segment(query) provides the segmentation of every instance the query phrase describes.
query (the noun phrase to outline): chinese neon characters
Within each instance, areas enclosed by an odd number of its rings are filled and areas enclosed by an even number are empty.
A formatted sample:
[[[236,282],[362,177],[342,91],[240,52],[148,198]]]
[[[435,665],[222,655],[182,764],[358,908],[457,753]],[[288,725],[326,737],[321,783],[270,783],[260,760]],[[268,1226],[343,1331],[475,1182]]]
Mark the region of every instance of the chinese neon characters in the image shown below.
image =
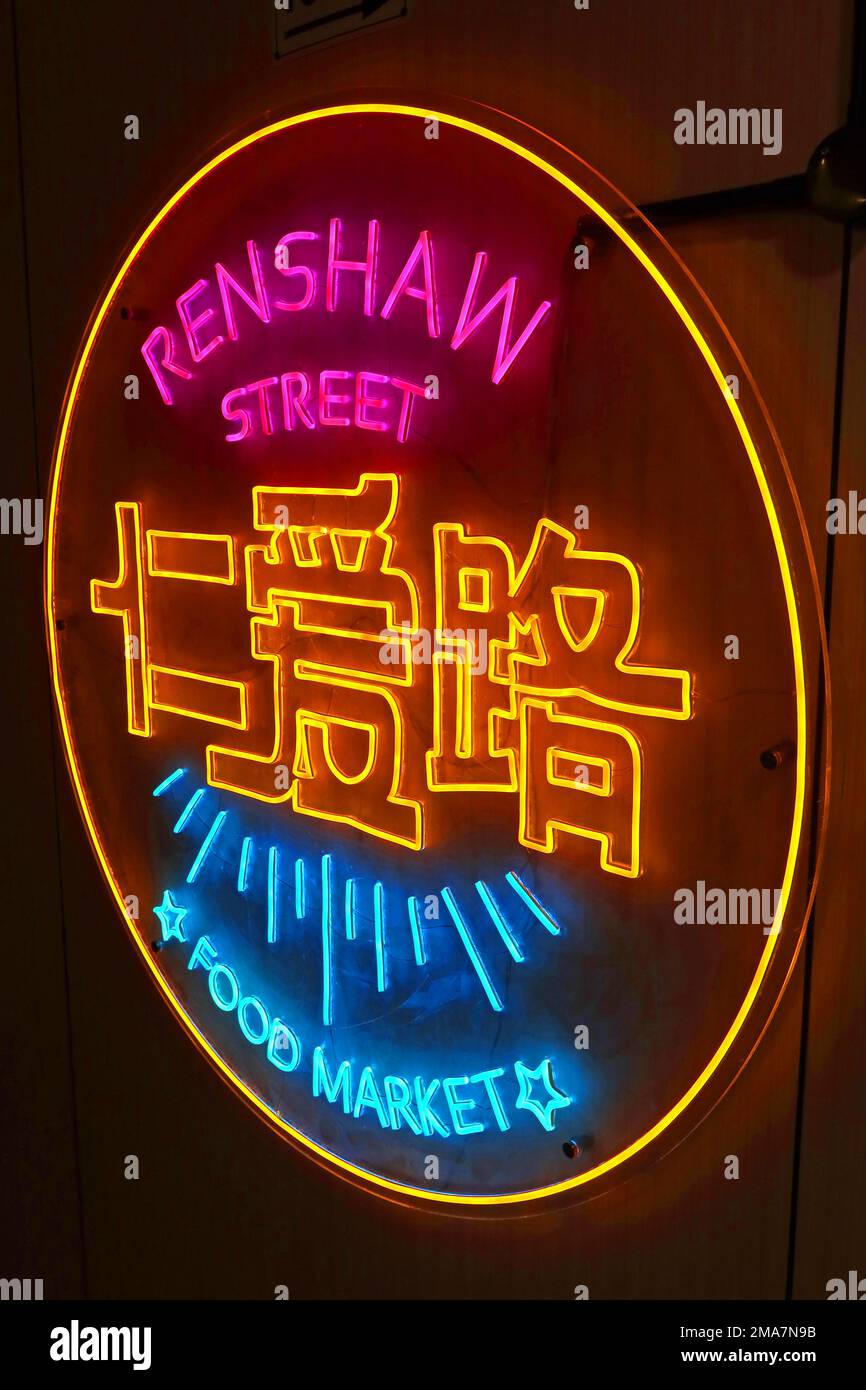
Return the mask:
[[[600,869],[630,878],[639,874],[642,760],[639,732],[641,718],[689,719],[692,681],[687,670],[641,664],[635,656],[641,613],[641,582],[635,565],[622,554],[582,549],[576,536],[546,517],[538,521],[530,547],[522,558],[495,536],[476,534],[460,523],[438,523],[432,529],[435,623],[431,694],[427,702],[416,678],[423,596],[413,575],[394,561],[401,487],[395,474],[362,473],[354,488],[254,487],[253,524],[262,541],[241,548],[231,535],[168,532],[147,527],[141,502],[117,502],[117,575],[91,582],[92,610],[122,621],[129,732],[152,737],[162,713],[213,725],[206,751],[207,781],[213,786],[360,831],[415,851],[425,846],[425,813],[433,796],[495,792],[515,796],[517,840],[537,853],[554,854],[564,834],[597,841]],[[180,665],[154,648],[148,617],[152,586],[168,581],[232,587],[248,623],[248,648],[232,657],[233,677]],[[427,752],[413,763],[407,752],[408,729],[427,729]]]

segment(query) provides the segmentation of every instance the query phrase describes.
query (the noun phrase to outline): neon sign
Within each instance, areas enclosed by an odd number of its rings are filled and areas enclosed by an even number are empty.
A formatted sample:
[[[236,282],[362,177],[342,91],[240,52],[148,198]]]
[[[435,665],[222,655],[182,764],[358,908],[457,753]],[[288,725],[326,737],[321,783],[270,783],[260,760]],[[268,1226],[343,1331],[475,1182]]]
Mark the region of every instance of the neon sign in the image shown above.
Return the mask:
[[[274,311],[293,312],[316,308],[318,279],[309,265],[288,265],[288,247],[294,240],[317,241],[319,233],[295,230],[279,237],[273,258],[275,270],[286,276],[301,275],[305,287],[302,296],[293,302],[269,294],[263,269],[263,257],[255,240],[248,240],[249,289],[219,262],[213,268],[222,312],[203,303],[212,285],[202,277],[175,300],[190,360],[187,365],[180,359],[171,327],[159,325],[148,335],[141,349],[164,403],[173,403],[171,375],[186,381],[194,378],[194,366],[228,342],[238,342],[240,335],[235,299],[246,306],[261,323],[270,324]],[[425,305],[427,335],[435,340],[441,333],[431,232],[423,229],[379,310],[377,304],[380,222],[369,220],[364,258],[358,261],[340,258],[343,228],[340,217],[330,217],[324,300],[329,314],[338,310],[338,284],[350,273],[361,274],[363,287],[362,314],[389,320],[402,297],[418,299]],[[481,305],[478,292],[487,267],[487,254],[481,250],[476,254],[449,346],[459,350],[493,314],[501,317],[491,377],[498,384],[551,308],[549,300],[541,301],[512,343],[518,287],[518,276],[512,275]],[[270,388],[281,387],[286,430],[293,429],[296,416],[308,429],[316,426],[306,407],[311,387],[306,373],[297,371],[235,389],[230,396],[257,394],[263,432],[273,433],[269,402]],[[320,373],[320,424],[350,425],[351,417],[330,414],[332,403],[347,404],[350,398],[330,390],[332,379],[352,380],[355,374],[344,371]],[[375,373],[359,372],[355,398],[355,424],[368,429],[388,428],[382,420],[358,419],[375,400],[365,395],[365,383],[391,380]],[[423,394],[423,388],[395,381],[403,394],[399,438],[405,439],[412,394]],[[423,284],[411,284],[420,267]],[[197,301],[202,301],[196,313],[190,307]]]
[[[756,400],[732,394],[712,324],[701,328],[688,282],[661,243],[625,229],[599,176],[522,128],[512,136],[467,116],[363,102],[288,118],[236,142],[168,201],[125,258],[96,315],[70,386],[52,472],[46,599],[55,688],[68,761],[88,832],[131,935],[168,1004],[214,1065],[271,1125],[320,1160],[386,1194],[485,1207],[590,1190],[693,1122],[729,1082],[765,1024],[795,956],[810,882],[802,848],[811,745],[807,710],[817,618],[794,584],[810,565],[775,442]],[[684,929],[675,911],[685,884],[754,884],[776,891],[773,926]],[[615,234],[587,274],[568,253],[586,208]],[[771,779],[758,755],[781,741],[791,752]],[[736,523],[737,565],[709,541]],[[507,187],[515,213],[506,223],[490,214]],[[364,174],[386,150],[390,161],[371,187]],[[116,391],[118,364],[134,391]]]

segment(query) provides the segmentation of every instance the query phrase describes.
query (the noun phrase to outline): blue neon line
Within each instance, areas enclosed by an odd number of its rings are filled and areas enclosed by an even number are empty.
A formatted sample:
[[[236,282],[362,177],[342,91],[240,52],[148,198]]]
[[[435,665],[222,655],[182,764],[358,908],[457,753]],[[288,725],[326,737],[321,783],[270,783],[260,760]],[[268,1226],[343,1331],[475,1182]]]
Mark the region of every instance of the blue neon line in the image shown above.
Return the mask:
[[[251,857],[252,845],[252,838],[248,836],[243,839],[237,882],[237,888],[238,892],[245,893],[247,885],[249,865]]]
[[[347,941],[356,939],[355,902],[355,890],[356,882],[353,878],[346,881],[345,900],[345,933]]]
[[[409,897],[407,901],[416,964],[420,966],[427,964],[426,953],[423,938],[420,911],[420,906],[416,897]]]
[[[173,829],[173,833],[177,834],[183,830],[205,793],[205,788],[199,788],[190,799],[180,816]]]
[[[208,853],[226,818],[227,812],[222,810],[215,818],[200,848],[187,877],[187,883],[192,884],[196,879],[202,864]]]
[[[494,1011],[499,1012],[503,1010],[502,1002],[485,970],[465,922],[462,918],[450,887],[443,887],[442,895],[469,957]]]
[[[505,945],[515,962],[520,963],[524,961],[525,957],[519,945],[513,935],[499,907],[486,884],[482,881],[477,881],[475,886]]]
[[[305,867],[304,862],[301,858],[297,858],[295,865],[295,903],[296,917],[299,919],[305,915]]]
[[[331,872],[332,855],[327,854],[322,856],[322,931],[323,953],[323,1021],[326,1026],[332,1025],[331,939],[331,901],[332,895]]]
[[[268,942],[272,943],[276,941],[276,901],[277,859],[277,847],[272,845],[269,849],[268,872],[267,928],[267,936]]]
[[[179,768],[169,776],[154,789],[152,793],[153,797],[159,797],[175,782],[184,776],[186,772],[186,768]]]
[[[548,932],[554,935],[560,935],[561,928],[552,915],[539,902],[513,871],[509,871],[506,875],[506,880],[542,924]]]
[[[374,886],[374,918],[377,982],[377,992],[384,992],[386,988],[386,967],[384,943],[384,888],[381,882],[376,882]]]

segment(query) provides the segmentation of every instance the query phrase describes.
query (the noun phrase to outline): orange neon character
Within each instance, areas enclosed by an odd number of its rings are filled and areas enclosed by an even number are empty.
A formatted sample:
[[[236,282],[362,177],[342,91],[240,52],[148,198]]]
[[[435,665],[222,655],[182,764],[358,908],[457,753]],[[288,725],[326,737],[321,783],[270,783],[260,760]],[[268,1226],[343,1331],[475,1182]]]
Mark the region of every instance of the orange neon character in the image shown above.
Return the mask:
[[[412,577],[392,564],[394,540],[389,530],[397,510],[398,480],[393,474],[363,474],[354,488],[256,487],[253,491],[254,529],[269,534],[269,543],[246,548],[246,572],[253,658],[270,664],[268,717],[253,722],[253,739],[242,746],[213,745],[208,748],[208,782],[268,802],[291,802],[297,813],[352,825],[378,837],[418,850],[423,844],[422,806],[405,791],[405,726],[401,695],[414,683],[410,639],[418,629],[418,594]],[[381,652],[384,632],[400,632],[401,661],[384,667]]]
[[[240,729],[247,723],[247,690],[244,682],[208,675],[154,659],[148,609],[155,583],[184,581],[212,585],[235,585],[234,539],[228,535],[145,530],[140,502],[116,502],[115,507],[118,544],[118,571],[115,580],[91,580],[91,605],[93,612],[122,619],[129,733],[149,737],[154,731],[154,712],[178,715]]]
[[[434,667],[434,745],[427,755],[428,783],[432,791],[479,790],[520,792],[519,840],[540,852],[554,853],[562,832],[599,840],[602,869],[632,877],[640,872],[641,749],[636,735],[609,717],[610,710],[630,718],[689,719],[691,678],[686,670],[640,664],[632,658],[641,618],[641,584],[636,565],[619,553],[581,550],[578,537],[546,518],[541,519],[520,571],[508,546],[492,536],[470,536],[459,523],[434,527],[438,651]]]

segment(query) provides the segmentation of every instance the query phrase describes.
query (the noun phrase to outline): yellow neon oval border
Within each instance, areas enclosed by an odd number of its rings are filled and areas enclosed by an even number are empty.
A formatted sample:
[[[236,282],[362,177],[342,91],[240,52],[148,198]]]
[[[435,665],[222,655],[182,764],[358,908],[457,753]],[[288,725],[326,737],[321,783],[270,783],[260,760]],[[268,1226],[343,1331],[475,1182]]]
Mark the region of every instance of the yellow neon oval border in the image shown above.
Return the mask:
[[[728,406],[749,458],[765,507],[782,576],[794,658],[797,730],[795,799],[791,835],[776,919],[780,925],[787,909],[802,833],[805,799],[806,749],[806,702],[803,651],[793,580],[779,520],[761,461],[738,404],[727,388],[724,376],[704,336],[671,285],[640,246],[602,205],[546,160],[507,137],[467,119],[426,108],[383,102],[362,102],[322,108],[281,119],[238,140],[194,173],[155,215],[126,256],[92,322],[68,389],[53,459],[50,490],[46,563],[46,619],[54,690],[67,759],[81,810],[97,855],[124,920],[130,926],[124,902],[108,864],[86,798],[70,734],[60,681],[54,621],[54,547],[57,494],[68,434],[81,381],[102,322],[126,274],[147,241],[180,200],[211,171],[243,149],[276,132],[319,119],[348,114],[390,114],[437,120],[489,140],[539,168],[587,206],[629,249],[662,291],[695,342]],[[780,933],[768,935],[758,967],[743,1001],[719,1047],[688,1090],[659,1121],[629,1146],[589,1171],[539,1189],[507,1195],[448,1194],[412,1187],[383,1177],[355,1165],[326,1150],[276,1115],[227,1065],[195,1025],[158,970],[142,939],[130,928],[130,934],[164,996],[198,1044],[224,1076],[269,1122],[327,1162],[364,1181],[403,1196],[452,1205],[500,1206],[546,1198],[582,1186],[623,1164],[668,1129],[714,1075],[743,1027],[766,973]]]

